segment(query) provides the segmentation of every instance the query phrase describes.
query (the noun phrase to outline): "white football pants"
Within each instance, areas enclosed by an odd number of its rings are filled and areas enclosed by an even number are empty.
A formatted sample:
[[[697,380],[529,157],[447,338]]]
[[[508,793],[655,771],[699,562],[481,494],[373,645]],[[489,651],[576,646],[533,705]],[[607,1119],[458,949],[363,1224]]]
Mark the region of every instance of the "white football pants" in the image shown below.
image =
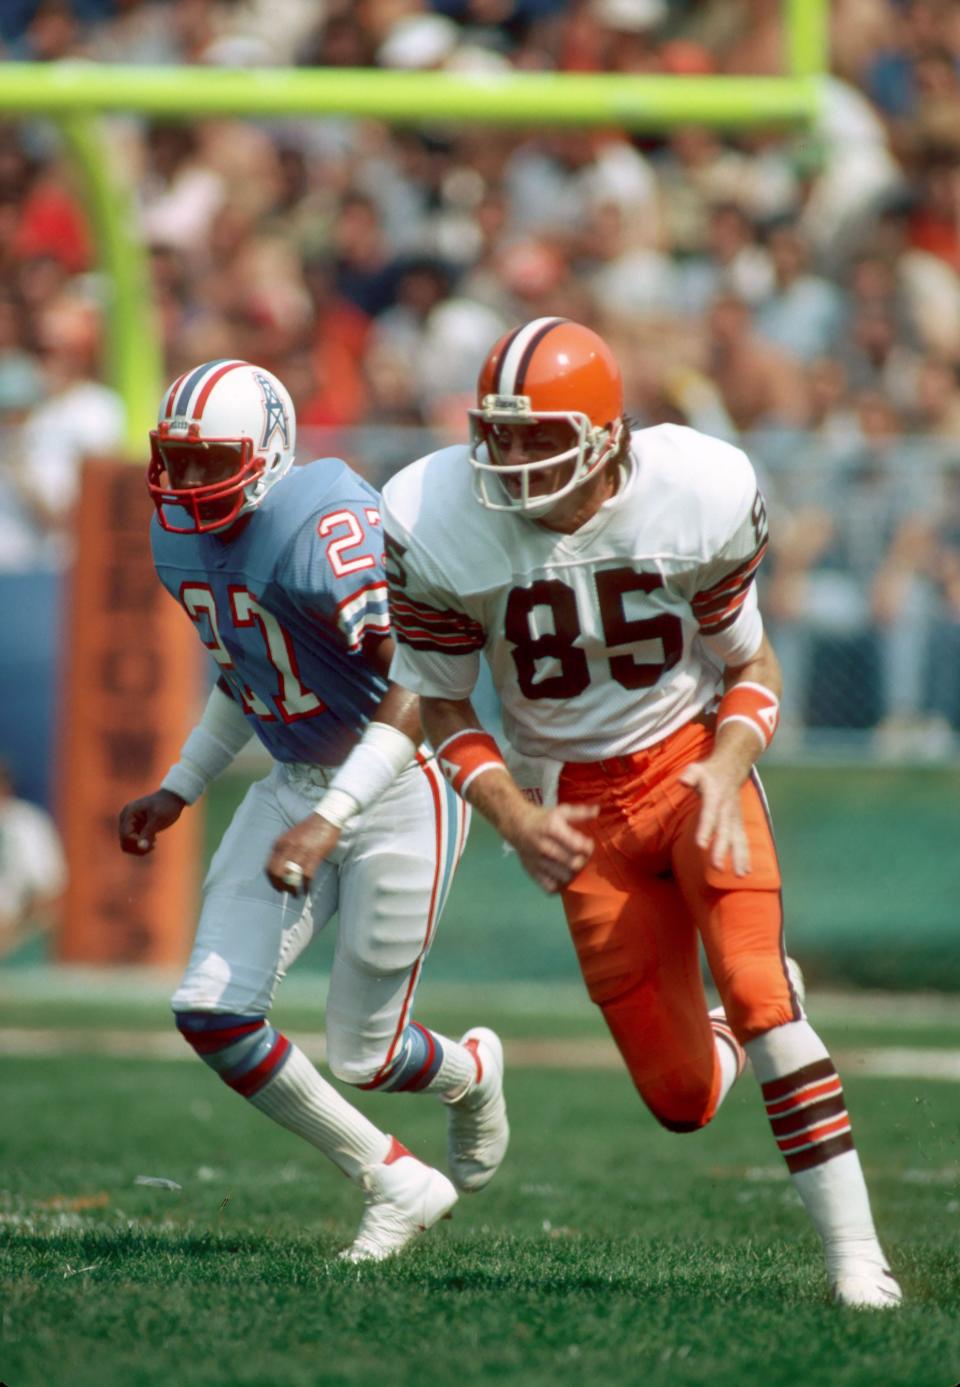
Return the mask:
[[[313,937],[339,910],[339,926],[326,1010],[327,1060],[334,1074],[352,1083],[364,1083],[378,1071],[395,1039],[410,1019],[416,985],[466,841],[470,809],[448,786],[432,758],[405,771],[372,807],[347,825],[333,854],[318,870],[306,899],[276,892],[263,871],[276,837],[308,814],[323,792],[303,793],[280,765],[250,787],[217,849],[204,884],[202,908],[194,947],[184,976],[172,999],[173,1010],[266,1015],[280,981]]]

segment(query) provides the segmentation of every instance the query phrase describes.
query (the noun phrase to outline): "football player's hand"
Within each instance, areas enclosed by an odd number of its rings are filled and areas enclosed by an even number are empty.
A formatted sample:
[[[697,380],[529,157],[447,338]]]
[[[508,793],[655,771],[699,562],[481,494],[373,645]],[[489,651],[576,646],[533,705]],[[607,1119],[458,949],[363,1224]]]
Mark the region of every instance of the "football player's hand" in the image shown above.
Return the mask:
[[[555,894],[568,884],[583,868],[593,851],[594,841],[575,825],[594,819],[599,812],[599,807],[594,805],[561,804],[551,807],[531,807],[529,814],[524,816],[510,840],[527,872],[546,893]]]
[[[702,802],[695,840],[698,846],[709,853],[709,861],[715,869],[724,870],[729,856],[735,875],[744,876],[750,872],[750,853],[740,805],[740,790],[743,778],[738,768],[725,758],[711,756],[707,760],[689,765],[680,775],[680,782],[698,791]]]
[[[157,835],[174,824],[179,818],[185,807],[185,801],[172,791],[161,789],[126,804],[119,814],[118,826],[121,851],[135,855],[145,855],[154,850]]]
[[[276,839],[265,869],[267,876],[275,889],[295,896],[306,893],[317,869],[339,843],[341,830],[316,813],[311,813],[308,817],[295,825]],[[299,874],[293,868],[299,867]]]

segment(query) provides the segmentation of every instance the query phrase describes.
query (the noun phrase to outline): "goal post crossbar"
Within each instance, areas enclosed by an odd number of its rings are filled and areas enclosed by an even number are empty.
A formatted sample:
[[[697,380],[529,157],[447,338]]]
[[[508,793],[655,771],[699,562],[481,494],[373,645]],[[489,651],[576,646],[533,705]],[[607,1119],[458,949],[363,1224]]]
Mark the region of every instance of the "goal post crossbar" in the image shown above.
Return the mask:
[[[251,118],[340,116],[379,119],[394,124],[463,122],[506,125],[607,125],[638,130],[666,130],[682,123],[731,128],[809,124],[817,111],[819,86],[815,76],[751,77],[587,74],[410,72],[356,69],[161,67],[64,63],[4,65],[0,86],[0,113],[61,117],[79,112],[135,112],[158,118],[175,119],[238,116]]]

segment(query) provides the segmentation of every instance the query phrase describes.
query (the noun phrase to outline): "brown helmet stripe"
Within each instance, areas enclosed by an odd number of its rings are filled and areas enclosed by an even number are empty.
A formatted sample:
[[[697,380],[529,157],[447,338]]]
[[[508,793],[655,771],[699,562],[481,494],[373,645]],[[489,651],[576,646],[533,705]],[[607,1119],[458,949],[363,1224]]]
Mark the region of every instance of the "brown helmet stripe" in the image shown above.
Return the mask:
[[[493,382],[493,393],[503,393],[501,387],[501,377],[506,359],[510,348],[518,336],[524,329],[524,325],[520,325],[504,339],[499,356]]]
[[[523,393],[523,386],[533,353],[545,336],[556,326],[567,321],[561,318],[552,317],[533,320],[522,327],[511,337],[501,357],[497,373],[496,394],[514,395]]]

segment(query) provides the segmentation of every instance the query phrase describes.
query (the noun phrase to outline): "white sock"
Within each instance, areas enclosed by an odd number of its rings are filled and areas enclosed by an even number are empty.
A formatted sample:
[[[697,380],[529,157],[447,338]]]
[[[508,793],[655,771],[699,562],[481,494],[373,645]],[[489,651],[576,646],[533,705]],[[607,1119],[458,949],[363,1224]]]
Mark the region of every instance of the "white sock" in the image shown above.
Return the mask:
[[[478,1081],[478,1063],[472,1052],[458,1042],[453,1041],[434,1032],[435,1038],[442,1047],[443,1055],[439,1070],[425,1091],[436,1092],[447,1101],[455,1101],[464,1096]]]
[[[864,1178],[853,1140],[840,1081],[825,1046],[805,1019],[778,1027],[745,1045],[762,1090],[773,1132],[804,1206],[824,1244],[829,1274],[833,1275],[852,1263],[875,1262],[882,1266],[887,1264],[876,1235]]]
[[[392,1138],[381,1131],[340,1095],[319,1073],[303,1052],[291,1044],[289,1056],[274,1078],[248,1100],[280,1125],[294,1132],[318,1148],[352,1179],[356,1179],[365,1168],[383,1162],[391,1148]]]
[[[727,1021],[723,1007],[717,1007],[710,1010],[709,1015],[714,1034],[714,1044],[721,1077],[720,1087],[717,1103],[717,1110],[723,1102],[742,1072],[745,1063],[744,1050],[735,1037]]]
[[[721,1037],[715,1036],[715,1045],[721,1076],[719,1095],[717,1101],[717,1108],[721,1105],[729,1093],[740,1074],[741,1070],[738,1057],[733,1049]]]

